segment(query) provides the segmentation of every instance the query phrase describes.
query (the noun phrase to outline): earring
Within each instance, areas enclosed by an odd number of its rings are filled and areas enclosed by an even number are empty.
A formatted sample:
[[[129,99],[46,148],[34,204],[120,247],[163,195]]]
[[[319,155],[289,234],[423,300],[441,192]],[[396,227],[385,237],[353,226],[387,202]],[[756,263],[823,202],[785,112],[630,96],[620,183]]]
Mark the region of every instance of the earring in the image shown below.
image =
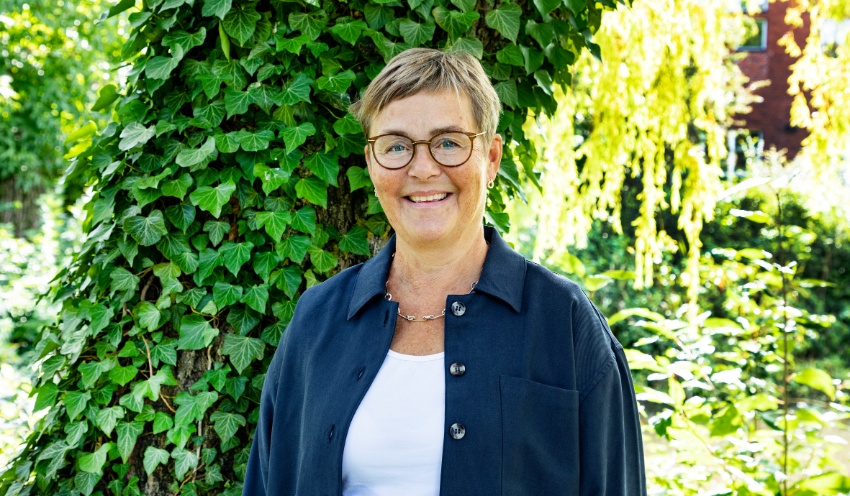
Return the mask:
[[[493,188],[495,184],[494,180],[490,180],[487,185],[488,190]]]
[[[378,194],[377,189],[375,186],[374,191],[374,195],[377,197]]]

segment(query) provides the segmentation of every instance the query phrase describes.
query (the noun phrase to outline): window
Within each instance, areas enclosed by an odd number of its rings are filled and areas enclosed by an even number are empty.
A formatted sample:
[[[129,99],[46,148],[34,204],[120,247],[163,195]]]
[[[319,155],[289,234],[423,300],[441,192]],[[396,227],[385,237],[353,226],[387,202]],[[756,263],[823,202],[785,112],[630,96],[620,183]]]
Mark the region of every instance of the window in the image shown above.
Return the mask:
[[[749,36],[739,48],[739,50],[746,51],[762,51],[767,49],[767,20],[762,18],[748,18],[748,30]]]
[[[754,160],[758,160],[762,157],[764,146],[763,132],[761,130],[745,129],[733,129],[728,132],[727,137],[727,146],[728,150],[726,179],[743,176],[748,164]]]

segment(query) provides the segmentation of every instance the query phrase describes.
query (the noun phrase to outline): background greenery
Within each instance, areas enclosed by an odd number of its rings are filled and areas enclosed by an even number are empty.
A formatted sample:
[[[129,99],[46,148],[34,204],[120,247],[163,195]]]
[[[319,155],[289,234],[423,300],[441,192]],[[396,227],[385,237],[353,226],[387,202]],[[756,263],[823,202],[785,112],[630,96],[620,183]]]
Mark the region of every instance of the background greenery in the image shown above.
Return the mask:
[[[12,461],[0,479],[0,493],[102,494],[239,493],[265,368],[302,290],[373,253],[390,234],[362,165],[362,133],[344,109],[390,56],[411,45],[468,50],[481,58],[507,107],[499,128],[510,144],[487,215],[526,255],[581,282],[601,308],[628,349],[645,425],[652,494],[838,494],[850,492],[845,450],[850,376],[841,345],[850,339],[847,285],[848,225],[840,188],[830,204],[813,169],[823,176],[846,167],[831,150],[828,167],[809,158],[788,165],[777,155],[750,161],[743,184],[723,174],[728,117],[749,103],[746,84],[734,64],[736,43],[748,34],[742,14],[706,2],[637,0],[629,7],[583,1],[482,4],[460,1],[314,3],[158,0],[141,5],[21,4],[0,12],[0,21],[11,27],[0,80],[0,110],[9,129],[23,129],[24,108],[42,108],[43,118],[10,149],[9,170],[17,173],[38,152],[55,159],[39,178],[48,194],[0,230],[0,352],[3,358],[0,415],[0,466]],[[796,75],[841,102],[842,71],[813,75],[801,70]],[[806,4],[817,15],[842,16],[841,2]],[[819,121],[813,135],[843,136],[839,121]],[[26,23],[48,26],[57,37],[35,40]],[[76,68],[39,73],[52,56]],[[57,189],[62,154],[72,161]],[[824,157],[813,140],[803,157]],[[797,103],[819,109],[823,99]]]

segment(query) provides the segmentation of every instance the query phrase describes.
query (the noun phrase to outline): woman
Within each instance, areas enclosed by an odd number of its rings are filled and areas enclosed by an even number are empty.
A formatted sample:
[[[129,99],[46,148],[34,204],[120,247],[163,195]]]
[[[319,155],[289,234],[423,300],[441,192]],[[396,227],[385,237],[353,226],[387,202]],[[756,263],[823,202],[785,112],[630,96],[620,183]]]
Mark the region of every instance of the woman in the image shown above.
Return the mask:
[[[645,494],[641,434],[629,370],[622,350],[600,314],[574,283],[530,262],[512,250],[493,229],[482,226],[487,193],[498,173],[503,143],[496,131],[500,109],[499,99],[478,61],[468,55],[413,48],[394,57],[352,108],[368,137],[366,160],[376,193],[396,234],[376,257],[305,291],[266,375],[258,423],[245,479],[243,495],[632,495]]]

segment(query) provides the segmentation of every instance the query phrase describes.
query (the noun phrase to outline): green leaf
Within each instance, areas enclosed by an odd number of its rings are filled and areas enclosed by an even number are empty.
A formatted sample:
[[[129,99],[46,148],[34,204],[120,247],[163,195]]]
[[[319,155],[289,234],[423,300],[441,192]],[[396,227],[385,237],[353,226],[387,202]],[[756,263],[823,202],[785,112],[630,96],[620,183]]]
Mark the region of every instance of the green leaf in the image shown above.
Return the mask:
[[[182,48],[184,52],[188,52],[193,47],[200,46],[204,43],[206,36],[206,29],[202,26],[197,33],[191,34],[185,31],[179,30],[169,34],[163,38],[162,43],[165,46],[170,47],[178,45]]]
[[[99,96],[91,110],[94,112],[100,112],[110,107],[121,95],[117,92],[117,86],[113,84],[107,84],[98,91]]]
[[[138,368],[131,365],[119,366],[112,369],[109,373],[109,378],[114,382],[120,386],[124,386],[135,378],[138,372]]]
[[[486,14],[485,19],[486,24],[497,31],[503,36],[515,43],[520,27],[520,20],[522,13],[522,9],[518,5],[510,3],[501,3],[498,9],[492,10]]]
[[[456,6],[464,12],[467,12],[472,10],[475,8],[476,2],[475,0],[451,0],[451,3]]]
[[[218,399],[219,394],[214,392],[201,392],[195,395],[187,392],[182,392],[174,398],[174,403],[179,406],[175,414],[174,422],[176,427],[185,426],[202,419],[205,413]]]
[[[254,247],[253,243],[249,242],[236,243],[228,241],[223,244],[219,251],[219,253],[223,259],[224,264],[233,275],[237,277],[241,266],[249,260],[251,255],[251,251]]]
[[[586,0],[563,0],[564,5],[571,11],[573,15],[577,16],[580,15],[586,6]]]
[[[328,186],[325,181],[314,176],[302,178],[296,183],[295,190],[299,198],[302,198],[313,204],[318,205],[327,209],[327,190]]]
[[[553,10],[561,5],[561,0],[534,0],[534,4],[536,8],[537,8],[541,15],[545,16],[549,14]]]
[[[220,216],[222,208],[228,202],[236,189],[234,182],[225,182],[214,188],[209,186],[204,186],[199,188],[190,195],[190,202],[203,210],[209,212],[216,218]]]
[[[117,426],[117,447],[123,463],[127,463],[134,449],[138,437],[144,430],[144,422],[120,422]]]
[[[119,406],[114,406],[110,408],[104,408],[98,411],[95,417],[95,425],[101,429],[107,436],[110,436],[119,419],[123,418],[125,414],[125,409]]]
[[[339,172],[339,165],[336,157],[320,152],[311,155],[304,160],[304,165],[317,176],[326,182],[334,186],[338,185],[337,180],[337,176]],[[326,189],[327,186],[322,187]]]
[[[221,353],[230,357],[231,362],[234,366],[237,372],[241,374],[244,369],[249,366],[252,361],[262,359],[264,355],[265,344],[261,339],[243,336],[239,336],[231,334],[226,334],[222,348]]]
[[[153,434],[158,434],[170,430],[173,426],[173,419],[168,413],[164,412],[156,412],[153,423]]]
[[[307,249],[312,245],[311,241],[308,237],[299,235],[293,235],[281,240],[281,242],[276,245],[276,252],[283,258],[288,259],[298,264],[302,262],[307,253]]]
[[[162,187],[162,193],[166,196],[176,197],[182,201],[188,189],[193,183],[192,176],[188,173],[184,173],[176,179],[165,182]]]
[[[483,43],[476,38],[468,37],[461,37],[454,41],[451,45],[447,47],[447,50],[451,52],[463,52],[468,53],[480,60],[483,56]]]
[[[360,20],[348,21],[350,22],[339,23],[335,25],[330,29],[331,33],[352,45],[354,45],[360,36],[363,30],[368,27],[364,21]]]
[[[283,185],[287,183],[291,175],[291,171],[284,168],[270,168],[261,164],[255,164],[253,170],[254,176],[261,179],[263,192],[267,195],[275,191]]]
[[[223,308],[237,302],[242,298],[243,292],[243,287],[232,285],[228,283],[219,281],[214,284],[213,291],[214,299],[216,304],[219,308]]]
[[[50,382],[38,388],[38,395],[33,410],[35,412],[39,411],[45,408],[52,407],[55,403],[59,391],[58,386]]]
[[[262,16],[252,7],[239,7],[230,9],[224,17],[222,21],[222,25],[227,35],[236,40],[240,46],[244,46],[254,33],[258,22]]]
[[[269,297],[267,285],[263,284],[264,285],[258,285],[252,286],[246,289],[244,295],[241,299],[241,301],[247,304],[251,308],[262,314],[265,313],[266,305]]]
[[[161,324],[161,320],[162,316],[160,310],[153,304],[147,301],[141,301],[134,309],[133,313],[138,321],[141,328],[149,330],[156,330]]]
[[[180,59],[176,57],[156,56],[149,60],[145,66],[145,73],[149,79],[160,80],[164,80],[169,78],[173,70],[178,66]]]
[[[501,102],[506,105],[515,108],[518,106],[518,96],[516,84],[514,80],[507,81],[498,82],[494,87],[498,95]]]
[[[241,335],[246,335],[259,323],[259,319],[256,313],[252,310],[239,305],[230,308],[226,321]]]
[[[352,192],[362,188],[370,189],[372,186],[372,182],[367,170],[364,168],[353,166],[346,169],[346,175],[349,181],[350,189]]]
[[[213,339],[218,335],[219,330],[212,327],[208,321],[201,315],[195,314],[182,316],[180,323],[178,344],[177,345],[179,350],[197,350],[205,348],[211,344]]]
[[[265,283],[269,283],[270,274],[278,265],[280,261],[280,257],[275,252],[272,251],[268,252],[254,253],[253,267],[256,274],[262,278]]]
[[[587,289],[592,292],[600,289],[606,286],[614,280],[609,277],[602,275],[592,275],[587,277],[583,281]]]
[[[95,487],[102,477],[102,473],[90,473],[81,471],[76,473],[74,477],[74,486],[79,492],[85,496],[87,496],[91,494]]]
[[[89,121],[88,123],[79,128],[72,132],[65,138],[64,142],[65,144],[77,141],[84,140],[88,140],[92,138],[97,131],[97,125],[93,121]],[[114,88],[114,85],[108,85],[111,86]]]
[[[102,468],[106,461],[108,452],[112,445],[112,443],[105,443],[95,452],[84,455],[78,459],[78,467],[81,471],[89,473],[98,474],[102,473]]]
[[[267,113],[271,110],[271,108],[279,98],[280,93],[279,89],[270,85],[252,85],[249,89],[248,93],[250,97],[250,101],[260,107]]]
[[[282,288],[287,297],[293,298],[299,288],[302,281],[303,271],[296,265],[288,265],[282,269]],[[281,288],[281,283],[279,282],[277,287]]]
[[[399,20],[399,30],[406,43],[407,43],[413,46],[419,46],[431,41],[433,38],[436,26],[430,23],[418,23],[406,18]]]
[[[93,335],[96,335],[109,324],[110,321],[114,314],[112,309],[102,304],[97,304],[89,309],[89,316],[91,323],[91,331]]]
[[[341,237],[339,244],[339,248],[344,252],[366,256],[370,256],[371,254],[367,237],[367,231],[363,228],[359,226],[353,226],[348,232]]]
[[[213,136],[209,136],[201,147],[196,149],[192,148],[183,150],[179,152],[176,159],[176,163],[182,167],[190,167],[198,164],[206,160],[210,157],[216,155],[215,139]]]
[[[322,249],[311,246],[308,250],[314,270],[320,273],[326,273],[337,266],[338,260],[336,256]]]
[[[293,151],[298,147],[305,143],[308,137],[316,134],[316,127],[311,123],[308,122],[295,127],[287,127],[281,131],[281,137],[283,138],[286,148],[287,154]]]
[[[191,225],[195,218],[196,212],[195,207],[188,201],[182,201],[181,203],[167,207],[165,211],[165,215],[172,224],[180,230],[185,232],[187,228]]]
[[[451,39],[455,39],[460,37],[466,33],[472,26],[475,21],[479,19],[480,15],[478,12],[472,11],[464,13],[446,9],[442,7],[435,7],[432,11],[435,21],[442,29],[448,33]]]
[[[283,105],[291,106],[301,102],[306,102],[310,103],[310,95],[312,80],[302,73],[298,73],[291,81],[284,85],[283,89],[279,96],[279,100],[278,104]]]
[[[813,368],[807,368],[793,375],[791,381],[805,385],[822,392],[828,396],[831,401],[835,401],[835,387],[831,376],[826,372],[822,370]]]
[[[289,25],[293,30],[299,31],[308,36],[311,40],[315,40],[322,32],[323,28],[328,22],[327,17],[323,15],[298,13],[290,13],[288,17]],[[322,14],[325,12],[319,11]]]
[[[150,246],[156,243],[168,232],[162,214],[159,210],[153,210],[148,217],[139,216],[135,216],[125,219],[123,226],[125,231],[129,233],[138,244],[142,246]]]
[[[319,89],[325,90],[336,93],[344,93],[355,80],[356,76],[353,71],[347,70],[340,73],[320,77],[317,81],[317,85]]]
[[[216,411],[211,415],[210,419],[214,424],[214,429],[224,443],[231,439],[237,432],[240,426],[246,426],[246,419],[241,415],[237,413],[228,413],[220,411]]]
[[[269,130],[263,130],[256,132],[250,132],[243,130],[241,130],[236,133],[236,137],[244,151],[258,151],[268,149],[270,141],[274,139],[274,133]]]
[[[224,94],[225,107],[227,111],[227,117],[228,119],[234,115],[238,115],[246,113],[248,110],[251,100],[249,93],[231,88],[226,88]]]
[[[288,212],[258,212],[255,218],[258,227],[264,227],[266,231],[273,241],[277,241],[281,239],[291,221],[291,214]]]
[[[148,476],[151,476],[156,469],[161,464],[166,464],[170,457],[168,451],[152,446],[148,446],[145,451],[143,463],[144,469]]]
[[[316,227],[316,211],[311,207],[303,207],[293,213],[292,224],[291,224],[293,228],[301,232],[309,234],[314,234]]]
[[[182,479],[188,471],[196,467],[198,463],[198,457],[194,452],[179,448],[175,448],[171,453],[172,457],[175,461],[175,474],[178,480]]]
[[[89,423],[84,420],[77,422],[72,422],[65,424],[63,431],[67,434],[66,441],[68,446],[76,447],[82,439],[89,429]]]
[[[120,134],[121,139],[118,146],[120,150],[125,151],[129,150],[146,143],[155,136],[155,126],[145,127],[140,122],[132,122],[124,128]]]
[[[74,421],[78,415],[84,411],[91,397],[90,393],[78,391],[70,391],[65,396],[64,401],[68,415],[71,421]]]
[[[230,223],[223,221],[207,221],[203,227],[203,231],[208,233],[210,241],[215,247],[223,240],[224,236],[230,233],[231,227]]]
[[[191,125],[204,129],[210,129],[218,127],[223,120],[226,113],[226,108],[224,102],[220,100],[216,100],[208,105],[201,107],[193,108],[193,114],[194,118],[190,121]]]
[[[239,142],[236,138],[236,132],[232,132],[230,133],[220,133],[215,135],[216,147],[219,152],[226,153],[232,153],[238,151],[239,147]]]
[[[497,60],[502,63],[515,66],[524,67],[525,61],[522,52],[518,46],[514,44],[507,45],[497,52]]]
[[[204,0],[204,4],[201,15],[210,17],[215,16],[223,20],[227,13],[231,10],[232,0]]]

